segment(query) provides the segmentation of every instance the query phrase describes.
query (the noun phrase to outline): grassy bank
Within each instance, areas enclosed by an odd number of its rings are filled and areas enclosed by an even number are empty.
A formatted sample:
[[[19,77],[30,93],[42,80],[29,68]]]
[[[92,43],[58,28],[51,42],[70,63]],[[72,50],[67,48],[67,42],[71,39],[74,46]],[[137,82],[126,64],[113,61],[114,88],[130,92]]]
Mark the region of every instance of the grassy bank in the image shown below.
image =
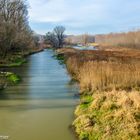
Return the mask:
[[[110,140],[115,139],[130,140],[134,139],[136,140],[140,139],[140,93],[140,51],[131,50],[123,51],[71,51],[70,53],[63,51],[65,56],[67,69],[73,79],[79,80],[81,98],[80,103],[75,112],[76,117],[73,125],[78,136],[82,140]]]
[[[26,51],[22,52],[18,52],[10,53],[3,59],[0,59],[0,68],[11,67],[16,67],[20,66],[24,63],[26,63],[27,59],[26,61],[26,57],[32,54],[33,54],[43,51],[43,49],[34,49]],[[15,74],[11,72],[1,72],[0,70],[0,90],[4,89],[8,86],[14,85],[20,82],[20,77]]]
[[[0,90],[5,89],[7,86],[11,85],[9,86],[14,85],[18,83],[19,83],[20,79],[21,80],[19,76],[13,73],[9,72],[0,72]]]
[[[81,98],[81,102],[79,106],[77,107],[75,112],[76,118],[73,124],[75,128],[75,130],[78,135],[80,140],[120,140],[118,139],[125,140],[139,140],[140,138],[139,131],[140,133],[140,128],[139,124],[140,120],[140,93],[137,91],[133,91],[127,92],[123,90],[124,91],[119,91],[113,90],[115,91],[101,92],[95,92],[90,95],[83,95]]]
[[[43,49],[30,49],[32,50],[28,50],[23,52],[19,52],[9,53],[5,58],[1,58],[0,61],[0,67],[16,67],[20,66],[24,63],[26,63],[26,57],[32,54],[37,53],[43,51]]]

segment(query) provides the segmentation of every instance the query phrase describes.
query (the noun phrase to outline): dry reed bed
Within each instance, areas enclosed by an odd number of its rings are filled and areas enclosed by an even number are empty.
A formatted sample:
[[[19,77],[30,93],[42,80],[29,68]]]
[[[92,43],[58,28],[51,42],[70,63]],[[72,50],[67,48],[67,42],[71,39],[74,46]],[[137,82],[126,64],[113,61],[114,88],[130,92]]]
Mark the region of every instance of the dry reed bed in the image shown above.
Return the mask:
[[[82,91],[86,90],[91,91],[97,90],[116,89],[128,89],[139,88],[140,86],[140,65],[139,56],[132,53],[125,53],[122,57],[123,51],[122,53],[105,51],[86,51],[84,52],[79,52],[72,54],[67,58],[66,65],[69,72],[73,77],[73,78],[78,80],[80,82],[80,86]]]
[[[75,79],[79,81],[81,93],[81,101],[75,112],[76,118],[73,124],[80,139],[83,140],[110,140],[114,139],[115,140],[119,139],[126,140],[130,139],[130,140],[134,139],[136,140],[140,139],[140,56],[138,51],[134,51],[130,52],[128,51],[124,52],[112,51],[78,51],[70,54],[66,54],[66,64],[68,71],[72,76]]]
[[[80,69],[78,74],[78,78],[80,82],[81,91],[82,90],[92,91],[97,90],[103,90],[122,89],[134,89],[132,88],[138,89],[140,86],[140,64],[125,64],[113,62],[109,62],[103,61],[99,62],[95,61],[96,62],[90,61],[88,62],[83,64],[83,65]]]

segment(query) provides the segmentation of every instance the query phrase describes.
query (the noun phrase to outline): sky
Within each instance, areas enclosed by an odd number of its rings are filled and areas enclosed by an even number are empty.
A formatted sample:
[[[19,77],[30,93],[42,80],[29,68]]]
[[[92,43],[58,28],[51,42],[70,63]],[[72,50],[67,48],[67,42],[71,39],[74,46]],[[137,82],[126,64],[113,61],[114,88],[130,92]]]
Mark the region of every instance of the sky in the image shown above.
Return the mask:
[[[59,26],[60,25],[65,27],[66,29],[66,34],[81,34],[85,33],[92,34],[104,34],[112,32],[119,32],[132,30],[140,28],[140,0],[28,0],[29,2],[29,23],[32,29],[37,33],[41,34],[45,34],[49,31],[52,31],[55,26]]]

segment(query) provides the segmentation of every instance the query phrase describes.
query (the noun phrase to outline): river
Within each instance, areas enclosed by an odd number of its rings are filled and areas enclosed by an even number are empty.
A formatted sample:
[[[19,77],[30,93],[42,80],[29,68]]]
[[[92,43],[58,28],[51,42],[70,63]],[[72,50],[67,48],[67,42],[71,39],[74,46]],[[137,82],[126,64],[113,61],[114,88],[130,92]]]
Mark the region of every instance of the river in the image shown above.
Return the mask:
[[[59,62],[52,57],[54,51],[50,50],[45,50],[45,51],[32,55],[28,57],[28,63],[26,63],[20,67],[14,68],[10,68],[10,71],[15,72],[22,77],[21,83],[15,86],[8,87],[8,88],[0,92],[0,136],[9,136],[9,140],[75,140],[75,138],[71,131],[70,132],[69,126],[72,122],[74,117],[73,113],[78,100],[75,95],[78,91],[78,86],[74,84],[70,85],[70,78],[64,66],[59,64]]]

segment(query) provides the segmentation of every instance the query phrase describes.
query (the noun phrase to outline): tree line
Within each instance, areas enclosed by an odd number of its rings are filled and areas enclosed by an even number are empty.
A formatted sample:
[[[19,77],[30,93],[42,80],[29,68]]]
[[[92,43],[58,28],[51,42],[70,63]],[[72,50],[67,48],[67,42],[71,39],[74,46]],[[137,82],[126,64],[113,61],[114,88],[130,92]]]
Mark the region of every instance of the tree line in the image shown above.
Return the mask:
[[[33,35],[33,32],[30,27],[28,21],[28,5],[26,1],[27,0],[0,0],[0,56],[3,58],[5,58],[9,52],[18,51],[23,51],[36,45],[35,40],[35,39]]]
[[[133,48],[140,49],[140,30],[133,30],[135,31],[123,32],[117,33],[113,33],[105,34],[95,35],[95,41],[100,44],[103,45],[109,46],[124,47]]]

